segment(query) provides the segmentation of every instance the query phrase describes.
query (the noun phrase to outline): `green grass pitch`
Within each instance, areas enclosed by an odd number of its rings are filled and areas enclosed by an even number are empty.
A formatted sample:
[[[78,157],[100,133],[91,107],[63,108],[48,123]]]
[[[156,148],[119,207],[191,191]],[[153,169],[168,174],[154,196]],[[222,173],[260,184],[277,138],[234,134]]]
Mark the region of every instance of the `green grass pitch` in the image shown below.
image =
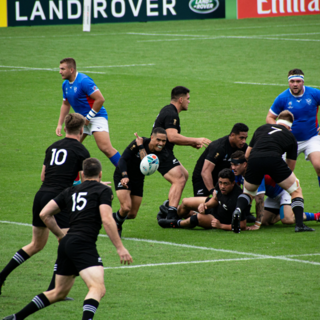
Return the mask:
[[[248,142],[256,128],[264,123],[269,108],[277,95],[287,88],[287,70],[300,67],[305,73],[305,84],[320,88],[319,69],[320,20],[318,15],[313,16],[239,20],[209,20],[94,25],[90,33],[82,33],[82,26],[21,27],[0,29],[0,98],[1,104],[0,151],[1,155],[0,168],[0,270],[4,267],[15,252],[31,240],[31,224],[33,198],[40,185],[40,175],[45,149],[57,139],[55,132],[62,100],[61,79],[58,70],[60,59],[71,56],[77,60],[78,70],[92,77],[105,97],[112,143],[121,153],[134,138],[134,131],[141,136],[149,136],[154,121],[160,109],[169,102],[171,89],[178,84],[191,88],[189,111],[180,114],[182,135],[196,137],[206,137],[214,140],[228,134],[235,122],[245,122],[250,128]],[[94,319],[315,319],[319,319],[320,309],[318,301],[320,290],[318,277],[320,264],[320,224],[308,222],[317,232],[294,234],[294,227],[280,224],[253,232],[232,233],[219,230],[175,230],[161,229],[155,220],[159,205],[166,199],[170,185],[158,174],[146,178],[144,199],[136,219],[124,223],[123,242],[133,256],[134,262],[131,268],[121,268],[115,250],[102,232],[97,245],[105,266],[106,295],[102,300]],[[6,281],[0,300],[0,318],[17,311],[48,286],[56,256],[57,242],[51,234],[48,243],[44,250],[15,270]],[[76,301],[56,304],[29,317],[31,319],[81,319],[82,303],[87,291],[85,284],[79,277],[70,293]],[[320,210],[318,181],[312,165],[300,156],[295,171],[302,185],[306,211],[316,212]],[[191,175],[196,161],[203,150],[175,146],[175,154]],[[102,160],[104,181],[112,181],[113,167],[97,148],[93,139],[88,137],[84,143],[92,155]],[[184,191],[183,197],[192,196],[191,177]],[[119,204],[116,198],[112,207],[117,211]]]

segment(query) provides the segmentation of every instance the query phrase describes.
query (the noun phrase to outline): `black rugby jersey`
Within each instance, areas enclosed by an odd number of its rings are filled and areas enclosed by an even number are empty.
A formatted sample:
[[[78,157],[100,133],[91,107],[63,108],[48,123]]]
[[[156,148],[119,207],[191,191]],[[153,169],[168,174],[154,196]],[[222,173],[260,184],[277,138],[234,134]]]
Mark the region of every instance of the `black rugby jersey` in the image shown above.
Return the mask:
[[[246,143],[242,149],[234,148],[232,147],[229,141],[229,136],[225,136],[217,140],[211,142],[202,154],[198,160],[194,169],[193,174],[193,180],[195,181],[202,180],[201,173],[205,160],[207,160],[216,165],[212,173],[213,184],[217,183],[218,179],[218,174],[222,169],[226,168],[230,168],[231,164],[231,154],[238,150],[245,152],[247,148],[247,144]]]
[[[78,172],[82,170],[82,164],[84,160],[90,157],[90,155],[88,151],[78,140],[70,138],[64,138],[64,139],[57,141],[47,148],[44,163],[46,168],[45,173],[45,179],[39,191],[60,192],[66,188],[72,186],[73,182],[77,176]]]
[[[139,180],[143,180],[145,176],[141,173],[140,168],[140,163],[141,161],[140,157],[139,148],[136,143],[136,140],[133,140],[125,150],[122,154],[117,167],[116,166],[115,172],[122,175],[122,172],[127,172],[129,179]],[[143,145],[145,149],[147,154],[155,154],[158,158],[160,163],[165,160],[168,155],[168,151],[165,146],[160,152],[155,151],[151,152],[148,146],[152,138],[147,138],[143,137]]]
[[[297,142],[293,134],[288,129],[281,125],[273,124],[266,124],[261,126],[255,131],[249,146],[253,148],[252,149],[249,158],[264,157],[282,157],[283,153],[287,153],[287,158],[293,160],[297,160]]]
[[[221,193],[219,188],[219,184],[217,183],[215,188],[217,192],[217,197],[219,204],[217,207],[213,208],[213,213],[214,217],[220,221],[220,223],[228,225],[231,224],[232,220],[232,216],[234,211],[236,207],[237,201],[239,195],[242,194],[242,190],[236,183],[233,189],[229,194],[225,195]],[[248,206],[241,215],[241,221],[245,220],[247,215],[250,211],[251,206]]]
[[[180,134],[181,130],[180,125],[180,121],[178,112],[176,108],[173,104],[171,104],[162,108],[156,119],[154,123],[154,128],[160,127],[164,129],[168,129],[170,128],[177,129],[179,134]],[[170,142],[167,138],[166,147],[167,149],[173,150],[175,144]]]
[[[113,194],[111,188],[103,184],[96,181],[87,180],[79,185],[71,187],[66,189],[56,197],[54,199],[61,210],[65,208],[65,212],[68,212],[70,219],[70,228],[67,234],[79,235],[84,240],[96,242],[102,223],[100,213],[99,206],[103,204],[111,206],[112,204]]]

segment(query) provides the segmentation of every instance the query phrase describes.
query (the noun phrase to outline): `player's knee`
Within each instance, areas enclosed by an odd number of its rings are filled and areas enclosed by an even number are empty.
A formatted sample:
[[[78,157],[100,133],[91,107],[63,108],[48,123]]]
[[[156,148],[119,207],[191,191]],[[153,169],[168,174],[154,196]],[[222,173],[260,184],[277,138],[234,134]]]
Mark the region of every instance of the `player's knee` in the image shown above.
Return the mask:
[[[294,182],[286,191],[291,195],[294,193],[298,193],[300,188],[300,190],[301,190],[299,182],[299,179],[296,178],[296,180]]]
[[[106,293],[106,289],[104,285],[105,284],[102,284],[100,294],[102,299],[104,297]]]
[[[190,217],[190,227],[193,228],[199,225],[198,216],[198,214],[196,214]]]
[[[121,214],[128,215],[130,212],[131,208],[131,204],[127,203],[125,203],[121,205]]]
[[[32,253],[35,254],[41,251],[44,247],[46,243],[47,242],[37,241],[33,241],[32,244]]]

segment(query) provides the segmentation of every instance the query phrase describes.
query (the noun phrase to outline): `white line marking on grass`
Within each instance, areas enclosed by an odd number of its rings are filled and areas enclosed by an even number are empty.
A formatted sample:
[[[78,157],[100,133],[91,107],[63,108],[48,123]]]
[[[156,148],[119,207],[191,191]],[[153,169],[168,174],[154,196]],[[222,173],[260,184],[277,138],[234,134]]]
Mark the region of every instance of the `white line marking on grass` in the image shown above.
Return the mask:
[[[288,258],[287,256],[271,256],[267,255],[250,253],[246,252],[241,252],[232,250],[220,249],[190,245],[185,244],[181,244],[163,241],[151,240],[147,239],[129,238],[122,238],[122,239],[131,241],[144,242],[150,243],[161,244],[173,246],[194,249],[205,250],[212,251],[228,253],[234,254],[245,255],[257,258],[258,259],[273,259],[286,261],[303,263],[315,265],[320,265],[320,263],[316,262],[301,260]],[[6,221],[0,221],[0,223],[6,223],[10,224],[28,226],[32,226],[31,224],[27,224],[23,223]],[[109,236],[103,234],[99,234],[100,237],[107,237]]]
[[[14,66],[8,66],[0,65],[0,68],[13,68],[10,70],[0,70],[0,72],[24,71],[52,71],[56,72],[59,71],[59,68],[36,68],[32,67]],[[97,66],[81,67],[84,69],[105,68],[124,68],[129,67],[152,66],[156,64],[132,64],[130,65],[117,65],[101,66]],[[106,72],[93,71],[89,70],[84,70],[86,71],[79,71],[82,72],[87,73],[102,74],[106,74]]]
[[[226,39],[245,39],[262,40],[293,41],[314,42],[320,42],[320,39],[297,39],[283,38],[279,38],[265,37],[260,35],[254,36],[226,36],[206,37],[202,37],[192,36],[197,38],[189,38],[169,39],[162,39],[142,40],[137,40],[137,42],[161,42],[176,41],[180,41],[201,40],[205,40]]]
[[[263,257],[258,257],[256,258],[245,258],[225,259],[208,260],[198,261],[190,261],[182,262],[184,261],[178,262],[162,263],[152,264],[132,265],[116,267],[104,267],[104,269],[114,269],[133,268],[149,267],[166,266],[173,265],[192,264],[211,263],[221,262],[238,261],[256,260],[259,259],[267,259]]]
[[[123,65],[118,65],[102,66],[93,66],[81,67],[86,69],[93,68],[113,68],[124,67],[128,67],[145,66],[152,66],[156,64],[152,63],[150,64],[139,64]]]
[[[288,87],[288,84],[283,84],[267,83],[257,83],[247,82],[243,82],[237,81],[239,82],[234,82],[235,84],[239,84],[254,85],[271,86],[283,86]],[[313,85],[309,85],[307,86],[313,87],[320,88],[320,86]]]

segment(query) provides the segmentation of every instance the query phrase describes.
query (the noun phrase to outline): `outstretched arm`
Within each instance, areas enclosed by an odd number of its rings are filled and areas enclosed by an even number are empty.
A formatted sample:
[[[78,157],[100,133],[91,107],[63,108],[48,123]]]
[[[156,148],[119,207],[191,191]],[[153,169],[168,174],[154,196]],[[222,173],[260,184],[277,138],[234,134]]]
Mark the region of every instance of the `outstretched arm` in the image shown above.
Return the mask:
[[[166,128],[167,136],[168,140],[172,143],[179,145],[182,145],[191,146],[198,149],[202,147],[206,147],[210,144],[210,140],[206,138],[198,138],[186,137],[178,133],[178,130],[173,128],[168,128],[167,130]]]
[[[276,124],[276,122],[277,116],[275,115],[270,111],[269,111],[266,118],[266,123],[272,124]]]

